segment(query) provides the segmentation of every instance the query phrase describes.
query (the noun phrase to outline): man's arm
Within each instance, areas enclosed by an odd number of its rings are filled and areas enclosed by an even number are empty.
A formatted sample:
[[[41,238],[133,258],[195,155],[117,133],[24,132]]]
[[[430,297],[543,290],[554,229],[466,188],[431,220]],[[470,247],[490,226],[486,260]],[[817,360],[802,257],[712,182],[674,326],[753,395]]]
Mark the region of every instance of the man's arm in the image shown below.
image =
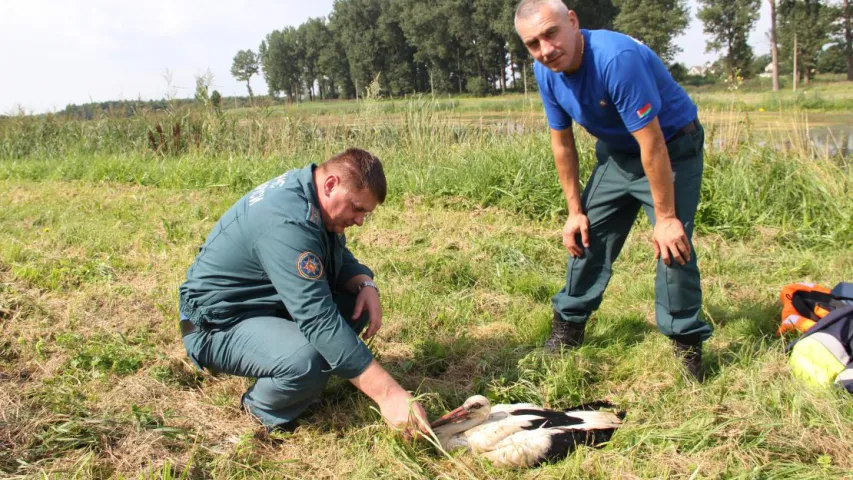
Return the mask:
[[[553,156],[558,176],[567,204],[569,216],[562,232],[563,244],[573,257],[580,257],[583,253],[583,249],[576,243],[576,236],[580,233],[583,246],[588,247],[589,222],[583,209],[581,198],[581,191],[579,179],[579,161],[572,126],[562,130],[550,129],[550,136]]]
[[[358,288],[360,284],[366,281],[373,281],[372,277],[365,274],[360,274],[353,277],[346,281],[343,285],[344,290],[354,295],[358,294]]]
[[[404,429],[404,435],[409,436],[418,431],[429,433],[429,429],[426,412],[420,404],[414,400],[411,394],[402,388],[399,384],[377,361],[373,360],[364,372],[349,380],[352,384],[377,403],[383,416],[392,427],[399,429]]]
[[[318,253],[323,249],[320,239],[323,233],[316,231],[308,224],[281,223],[269,228],[257,237],[253,249],[261,265],[280,296],[282,302],[304,336],[328,363],[331,373],[346,378],[352,378],[362,373],[368,366],[373,358],[368,348],[358,337],[341,315],[334,301],[323,259]]]
[[[639,144],[641,152],[641,159],[649,184],[654,206],[656,221],[653,237],[656,258],[661,257],[666,265],[671,265],[670,255],[678,263],[682,265],[690,260],[690,247],[683,225],[676,215],[673,173],[664,136],[656,117],[646,125],[632,133]]]
[[[344,283],[344,289],[354,295],[357,295],[352,320],[358,319],[366,308],[369,315],[369,324],[367,329],[363,335],[363,339],[368,339],[375,335],[381,327],[383,314],[378,290],[370,287],[366,287],[359,291],[359,285],[366,281],[372,281],[371,277],[365,274],[359,274]]]

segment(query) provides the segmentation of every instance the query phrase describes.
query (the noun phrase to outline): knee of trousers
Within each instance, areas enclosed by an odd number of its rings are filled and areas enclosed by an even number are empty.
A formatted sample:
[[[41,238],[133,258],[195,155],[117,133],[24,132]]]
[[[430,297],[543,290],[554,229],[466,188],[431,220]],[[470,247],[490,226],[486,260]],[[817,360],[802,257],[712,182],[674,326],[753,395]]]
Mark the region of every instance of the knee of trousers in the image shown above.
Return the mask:
[[[283,361],[280,367],[272,379],[276,389],[284,393],[303,392],[321,392],[330,378],[329,365],[319,352],[310,345],[306,345],[294,354]]]
[[[666,266],[659,260],[656,282],[656,303],[671,312],[687,312],[701,309],[702,294],[699,271],[694,261],[683,265]]]

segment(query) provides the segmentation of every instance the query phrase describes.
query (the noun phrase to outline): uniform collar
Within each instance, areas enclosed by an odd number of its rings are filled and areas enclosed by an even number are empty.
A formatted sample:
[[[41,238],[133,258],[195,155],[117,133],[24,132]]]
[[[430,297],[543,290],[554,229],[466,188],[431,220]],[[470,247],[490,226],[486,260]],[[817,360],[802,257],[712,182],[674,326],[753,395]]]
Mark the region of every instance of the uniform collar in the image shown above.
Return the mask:
[[[319,197],[317,193],[317,188],[314,181],[314,175],[317,165],[312,163],[300,171],[299,178],[302,185],[305,196],[307,200],[307,207],[306,220],[316,225],[325,231],[319,204]]]

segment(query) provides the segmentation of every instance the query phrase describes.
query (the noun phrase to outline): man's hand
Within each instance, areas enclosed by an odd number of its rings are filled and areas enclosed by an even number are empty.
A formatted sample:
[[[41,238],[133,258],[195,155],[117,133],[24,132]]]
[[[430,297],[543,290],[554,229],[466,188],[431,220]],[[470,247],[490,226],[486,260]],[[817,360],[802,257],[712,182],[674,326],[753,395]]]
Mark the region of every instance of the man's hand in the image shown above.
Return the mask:
[[[401,431],[405,438],[411,438],[418,432],[429,434],[430,430],[426,412],[420,404],[414,401],[412,395],[402,388],[379,364],[376,360],[372,360],[363,373],[349,381],[376,402],[384,419],[391,427]]]
[[[369,317],[369,325],[363,336],[365,340],[371,338],[382,327],[382,308],[378,293],[374,288],[368,286],[361,289],[356,299],[354,311],[352,319],[355,320],[359,318],[364,310],[367,310]]]
[[[577,258],[583,256],[583,249],[577,244],[576,237],[580,234],[583,247],[588,249],[589,245],[589,221],[587,216],[583,214],[575,214],[568,217],[562,232],[563,245],[569,252],[571,256]]]
[[[652,242],[654,246],[656,259],[661,258],[667,267],[671,265],[672,257],[679,265],[683,265],[690,260],[690,245],[686,234],[680,220],[674,217],[663,219],[658,219],[654,229]]]
[[[379,405],[381,413],[388,424],[396,430],[401,432],[403,436],[406,440],[410,440],[421,433],[429,435],[430,430],[427,414],[423,407],[406,391],[402,390],[389,397]]]

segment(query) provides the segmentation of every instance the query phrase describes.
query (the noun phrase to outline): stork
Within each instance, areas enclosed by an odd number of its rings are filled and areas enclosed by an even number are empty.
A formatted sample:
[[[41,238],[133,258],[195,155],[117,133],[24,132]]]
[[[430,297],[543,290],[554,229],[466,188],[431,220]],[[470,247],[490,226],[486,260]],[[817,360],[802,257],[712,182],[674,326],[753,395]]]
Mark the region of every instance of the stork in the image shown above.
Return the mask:
[[[489,400],[479,394],[467,399],[462,406],[450,412],[430,424],[441,446],[447,451],[464,448],[488,459],[498,466],[513,467],[533,467],[545,461],[552,461],[564,458],[580,444],[595,445],[608,441],[614,431],[623,424],[619,416],[609,412],[579,409],[562,411],[550,410],[531,404],[502,404],[491,407]]]

